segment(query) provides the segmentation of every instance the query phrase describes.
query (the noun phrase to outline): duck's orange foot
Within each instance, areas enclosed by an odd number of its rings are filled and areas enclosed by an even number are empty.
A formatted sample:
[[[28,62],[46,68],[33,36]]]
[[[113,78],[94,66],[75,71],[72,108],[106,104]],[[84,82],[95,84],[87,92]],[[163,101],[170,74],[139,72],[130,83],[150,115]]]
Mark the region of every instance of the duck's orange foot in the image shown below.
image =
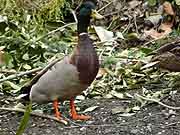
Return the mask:
[[[73,120],[89,120],[91,117],[92,116],[80,115],[73,115],[71,116]]]
[[[92,117],[91,116],[79,115],[78,114],[76,111],[74,101],[72,98],[70,101],[70,106],[71,110],[70,114],[73,120],[88,120]]]
[[[55,116],[58,120],[59,121],[64,124],[67,125],[69,123],[61,117],[61,114],[58,109],[58,100],[54,100],[53,103],[54,108],[55,112]]]
[[[61,119],[61,115],[58,109],[58,100],[54,100],[53,102],[53,106],[55,111],[55,114],[56,118]]]

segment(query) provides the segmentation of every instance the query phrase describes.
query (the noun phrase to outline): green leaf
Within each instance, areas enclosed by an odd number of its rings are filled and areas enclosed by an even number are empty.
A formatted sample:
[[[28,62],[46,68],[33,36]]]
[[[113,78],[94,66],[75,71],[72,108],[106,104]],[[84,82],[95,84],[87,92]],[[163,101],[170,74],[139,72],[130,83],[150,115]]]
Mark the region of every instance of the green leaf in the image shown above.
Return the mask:
[[[21,87],[20,87],[12,82],[8,81],[6,81],[5,84],[9,85],[11,87],[16,90],[20,90]]]
[[[180,5],[180,0],[175,0],[177,5]]]
[[[23,65],[23,68],[27,70],[30,70],[31,68],[31,66],[27,64]]]
[[[26,55],[25,53],[22,57],[22,59],[27,60],[29,60],[29,56],[27,52]]]
[[[5,59],[5,61],[6,65],[11,64],[11,63],[13,60],[12,56],[8,53],[6,52],[4,53]]]
[[[139,49],[143,52],[143,53],[148,54],[152,52],[153,50],[149,48],[145,48],[143,47]]]
[[[16,133],[16,135],[22,135],[27,126],[28,122],[30,118],[30,114],[32,110],[32,103],[30,102],[28,106],[27,105],[26,110],[22,119],[21,118],[21,122],[18,129]]]
[[[151,6],[155,6],[156,4],[156,0],[148,0],[149,3],[147,3]]]

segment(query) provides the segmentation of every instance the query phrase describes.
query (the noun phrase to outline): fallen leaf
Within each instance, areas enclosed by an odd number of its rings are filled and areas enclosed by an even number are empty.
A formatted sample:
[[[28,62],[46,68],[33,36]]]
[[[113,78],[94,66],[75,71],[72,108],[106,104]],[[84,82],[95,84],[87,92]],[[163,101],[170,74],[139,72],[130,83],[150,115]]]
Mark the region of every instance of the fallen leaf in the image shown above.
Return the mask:
[[[172,7],[171,3],[166,1],[166,2],[163,3],[163,7],[164,11],[166,14],[174,16],[175,14]]]
[[[83,113],[90,112],[91,112],[98,108],[100,106],[94,106],[90,107],[84,110]]]
[[[177,5],[180,5],[180,0],[175,0]]]
[[[135,115],[137,113],[122,113],[124,114],[119,114],[119,116],[125,117],[129,117]]]
[[[23,65],[23,68],[27,70],[30,70],[31,68],[31,66],[27,64]]]
[[[131,109],[134,111],[135,111],[135,112],[140,110],[140,107],[139,106],[135,106]]]
[[[140,1],[135,0],[131,1],[127,4],[129,4],[129,8],[133,9],[134,8],[141,4],[143,2],[141,1]]]
[[[76,95],[76,100],[85,100],[85,97],[82,95],[78,95],[77,97]]]
[[[116,33],[116,38],[125,39],[122,33],[120,32],[116,32],[115,35]]]
[[[105,68],[100,68],[96,77],[98,79],[102,77],[106,74],[107,74],[107,72]]]
[[[5,60],[4,51],[1,51],[0,49],[0,65],[5,63]]]
[[[113,32],[107,30],[102,27],[98,26],[94,26],[94,28],[101,42],[112,41],[113,41],[114,34],[113,33]]]
[[[172,31],[171,26],[172,25],[161,24],[160,28],[161,26],[161,30],[165,31],[163,32],[158,32],[157,30],[153,29],[148,30],[144,30],[145,36],[146,37],[150,36],[151,37],[155,39],[159,39],[167,37]]]
[[[124,98],[124,94],[114,91],[112,91],[111,94],[112,95],[120,99],[123,99]]]
[[[114,98],[113,97],[113,95],[111,94],[107,94],[102,97],[108,99]]]
[[[162,15],[152,15],[154,16],[150,16],[145,19],[145,21],[150,21],[154,26],[158,26],[157,25],[160,21],[162,19]]]
[[[114,108],[110,111],[112,111],[112,114],[124,113],[127,112],[125,108],[125,107],[120,106],[115,108]]]
[[[127,35],[127,39],[130,40],[139,39],[139,37],[137,33],[130,33],[128,34]]]
[[[12,88],[16,90],[20,90],[22,88],[20,87],[14,83],[9,81],[7,81],[3,83],[5,83],[5,84],[10,86]]]
[[[153,61],[155,62],[151,62],[147,64],[140,68],[140,70],[141,70],[152,67],[153,66],[158,64],[160,62],[158,61]]]

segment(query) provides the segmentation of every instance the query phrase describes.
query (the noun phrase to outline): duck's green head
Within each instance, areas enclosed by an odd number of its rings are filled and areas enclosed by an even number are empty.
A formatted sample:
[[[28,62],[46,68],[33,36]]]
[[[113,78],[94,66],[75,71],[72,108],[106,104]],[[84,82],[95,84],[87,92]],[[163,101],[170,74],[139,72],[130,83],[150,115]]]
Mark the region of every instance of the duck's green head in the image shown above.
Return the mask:
[[[78,19],[78,32],[79,34],[85,32],[87,32],[87,29],[90,24],[90,19],[93,18],[98,19],[102,19],[103,17],[102,15],[98,14],[96,10],[95,9],[95,3],[92,1],[88,0],[84,2],[81,6],[79,10]]]

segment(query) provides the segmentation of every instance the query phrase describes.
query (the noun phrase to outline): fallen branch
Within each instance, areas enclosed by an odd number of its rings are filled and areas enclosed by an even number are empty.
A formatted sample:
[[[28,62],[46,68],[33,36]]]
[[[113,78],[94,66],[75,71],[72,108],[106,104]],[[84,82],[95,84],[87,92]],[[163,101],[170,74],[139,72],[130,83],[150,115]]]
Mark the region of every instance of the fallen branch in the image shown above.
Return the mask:
[[[37,72],[43,69],[41,68],[43,67],[38,67],[40,68],[36,68],[25,72],[22,72],[14,74],[2,79],[0,79],[0,83],[4,82],[5,81],[14,79],[18,77],[19,77],[30,74]]]
[[[17,72],[13,70],[0,70],[0,73],[11,74],[17,74]]]
[[[104,9],[113,3],[113,1],[112,1],[108,3],[107,4],[97,11],[98,12],[102,11]]]
[[[145,100],[157,103],[160,105],[162,105],[164,107],[175,110],[180,110],[180,107],[175,107],[167,105],[155,99],[152,99],[144,97],[138,94],[136,94],[136,96],[144,100]]]
[[[62,59],[63,58],[59,58],[55,60],[46,66],[45,68],[41,67],[37,68],[24,72],[22,72],[14,74],[2,79],[0,79],[0,83],[5,82],[3,81],[11,80],[16,78],[21,77],[25,75],[31,74],[36,72],[41,71],[31,80],[30,84],[34,84],[45,72],[48,72],[46,71],[50,68],[56,63]]]
[[[46,115],[41,113],[33,112],[31,112],[30,115],[44,118],[56,121],[60,123],[62,123],[66,125],[68,124],[67,121],[63,120],[64,119],[59,119],[50,115]],[[15,112],[19,112],[23,113],[26,111],[24,109],[16,108],[9,108],[1,107],[0,110],[9,111]]]

